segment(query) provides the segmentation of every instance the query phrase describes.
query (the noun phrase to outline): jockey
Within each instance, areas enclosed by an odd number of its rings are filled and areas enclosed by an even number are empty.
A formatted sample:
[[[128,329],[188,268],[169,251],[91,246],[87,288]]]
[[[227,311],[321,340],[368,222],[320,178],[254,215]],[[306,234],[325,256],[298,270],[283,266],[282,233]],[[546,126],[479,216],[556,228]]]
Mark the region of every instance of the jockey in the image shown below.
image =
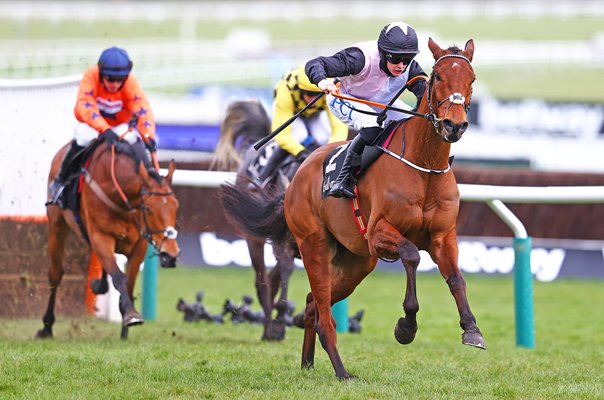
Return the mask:
[[[155,123],[148,99],[143,91],[139,82],[131,72],[133,64],[125,50],[118,47],[112,47],[103,51],[96,65],[91,66],[84,72],[79,88],[74,112],[79,123],[76,127],[73,140],[70,148],[65,156],[59,172],[49,187],[50,195],[50,203],[56,203],[66,183],[70,170],[70,165],[77,154],[101,135],[111,144],[115,143],[120,135],[124,135],[123,139],[132,144],[136,143],[140,133],[149,152],[156,152],[155,131]],[[132,119],[137,119],[136,127],[129,131],[129,124]]]
[[[416,79],[407,87],[407,83],[416,76],[426,76],[425,72],[413,58],[419,53],[417,35],[415,29],[403,22],[394,22],[383,27],[377,41],[361,42],[342,50],[330,57],[318,57],[307,62],[305,71],[311,81],[327,94],[327,102],[331,111],[342,121],[360,133],[348,145],[344,163],[340,172],[329,192],[329,196],[354,198],[355,171],[360,165],[361,155],[365,145],[373,141],[380,134],[382,123],[405,118],[394,111],[389,111],[378,118],[354,110],[374,112],[381,109],[358,103],[351,107],[351,103],[334,97],[340,91],[347,96],[393,105],[399,108],[411,109],[398,98],[393,104],[389,104],[395,96],[400,96],[406,87],[417,97],[418,106],[425,90],[426,84],[425,79]],[[340,78],[341,84],[339,89],[330,78]]]
[[[348,127],[334,116],[329,110],[324,97],[322,97],[304,112],[287,127],[276,136],[274,140],[279,145],[269,158],[257,180],[264,185],[266,181],[272,175],[276,167],[290,154],[302,162],[310,153],[309,147],[313,145],[317,146],[333,142],[346,140],[348,136]],[[277,84],[274,91],[274,100],[272,122],[272,131],[277,129],[321,93],[318,87],[310,82],[304,71],[304,66],[287,71]]]

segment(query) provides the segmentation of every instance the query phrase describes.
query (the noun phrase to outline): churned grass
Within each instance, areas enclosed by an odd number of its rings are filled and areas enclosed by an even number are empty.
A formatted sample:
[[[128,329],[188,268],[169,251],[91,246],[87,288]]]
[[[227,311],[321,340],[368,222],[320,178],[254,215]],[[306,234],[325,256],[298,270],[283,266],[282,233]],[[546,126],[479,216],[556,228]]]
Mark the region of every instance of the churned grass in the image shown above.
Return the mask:
[[[349,300],[349,313],[365,309],[361,334],[339,334],[339,350],[346,367],[357,379],[347,382],[337,381],[327,356],[318,342],[313,370],[300,369],[303,330],[289,327],[285,341],[278,343],[261,342],[261,326],[248,324],[186,323],[175,307],[179,296],[192,303],[197,290],[205,290],[204,305],[213,313],[219,313],[227,297],[239,303],[243,294],[253,294],[253,272],[247,268],[198,269],[160,270],[158,297],[158,319],[131,329],[128,341],[119,340],[119,325],[94,318],[66,318],[58,316],[53,340],[33,340],[34,333],[42,326],[40,319],[0,320],[0,398],[17,399],[307,399],[458,399],[593,399],[604,398],[604,282],[563,279],[552,283],[534,283],[536,348],[532,350],[516,347],[515,340],[513,285],[511,277],[466,276],[469,300],[487,343],[487,351],[462,346],[457,311],[446,284],[438,274],[420,274],[418,278],[419,328],[415,342],[407,346],[398,345],[393,336],[394,324],[401,314],[405,277],[403,273],[376,271],[363,282]],[[291,295],[299,310],[308,288],[304,270],[296,270],[292,279]],[[259,309],[256,301],[251,308]]]

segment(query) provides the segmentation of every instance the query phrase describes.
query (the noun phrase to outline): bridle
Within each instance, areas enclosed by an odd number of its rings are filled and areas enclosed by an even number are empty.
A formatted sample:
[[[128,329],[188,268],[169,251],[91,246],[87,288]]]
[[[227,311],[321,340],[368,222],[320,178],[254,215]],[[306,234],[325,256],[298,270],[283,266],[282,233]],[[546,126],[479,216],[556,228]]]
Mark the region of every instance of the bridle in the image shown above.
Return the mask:
[[[145,231],[142,230],[140,224],[137,223],[141,236],[147,240],[149,244],[153,247],[154,253],[153,255],[159,255],[161,247],[166,240],[176,239],[178,235],[177,231],[173,226],[169,226],[162,230],[161,229],[157,230],[150,229],[147,214],[150,209],[145,202],[145,195],[147,198],[154,196],[170,196],[174,194],[172,191],[166,192],[158,192],[148,191],[143,188],[140,193],[141,197],[141,203],[139,207],[144,225]],[[153,235],[163,233],[161,241],[158,245],[153,238]]]
[[[427,102],[430,112],[426,118],[432,122],[436,130],[439,131],[439,125],[442,119],[438,118],[432,106],[431,99],[434,86],[434,78],[435,80],[434,67],[442,60],[448,58],[458,58],[464,60],[470,64],[471,64],[470,60],[466,57],[460,54],[447,54],[442,56],[435,61],[428,85],[428,95]],[[445,114],[452,106],[457,104],[462,105],[466,113],[469,111],[470,103],[466,104],[464,96],[457,92],[456,92],[437,102],[436,109],[437,109],[447,101],[450,103],[445,110]]]

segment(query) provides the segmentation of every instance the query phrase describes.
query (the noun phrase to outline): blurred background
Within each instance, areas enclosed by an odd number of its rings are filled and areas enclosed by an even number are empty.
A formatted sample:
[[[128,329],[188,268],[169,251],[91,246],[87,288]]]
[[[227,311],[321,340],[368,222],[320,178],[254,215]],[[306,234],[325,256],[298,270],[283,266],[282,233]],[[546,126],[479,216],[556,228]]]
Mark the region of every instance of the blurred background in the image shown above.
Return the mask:
[[[86,67],[96,62],[103,49],[116,45],[126,49],[134,62],[134,71],[150,99],[156,118],[161,160],[176,159],[180,168],[204,168],[212,154],[226,107],[233,99],[260,98],[271,114],[273,87],[285,71],[319,55],[329,55],[358,41],[377,39],[382,26],[400,19],[414,26],[420,37],[419,63],[429,75],[434,60],[426,46],[430,36],[442,47],[463,46],[470,37],[476,42],[473,65],[477,75],[469,118],[471,125],[463,139],[453,146],[454,169],[459,182],[512,185],[604,185],[604,2],[595,0],[415,1],[269,1],[0,1],[0,215],[44,215],[45,187],[51,156],[71,139],[76,121],[73,114],[78,81]],[[530,235],[539,238],[532,270],[546,281],[581,270],[586,275],[604,276],[603,244],[604,230],[603,205],[526,206],[516,204],[512,209],[525,224]],[[176,188],[181,204],[180,237],[184,264],[236,265],[244,249],[224,223],[223,216],[216,209],[214,192],[206,189]],[[513,263],[509,229],[483,204],[462,204],[458,227],[462,237],[460,259],[465,271],[510,273]]]

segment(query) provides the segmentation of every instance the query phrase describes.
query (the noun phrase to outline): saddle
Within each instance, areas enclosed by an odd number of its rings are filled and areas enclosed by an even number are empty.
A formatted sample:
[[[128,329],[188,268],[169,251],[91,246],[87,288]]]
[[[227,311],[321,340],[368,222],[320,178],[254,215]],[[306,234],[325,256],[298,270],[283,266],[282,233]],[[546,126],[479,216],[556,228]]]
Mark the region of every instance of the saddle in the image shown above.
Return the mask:
[[[387,147],[394,133],[399,126],[403,124],[406,120],[399,120],[395,121],[391,121],[373,141],[364,148],[361,159],[361,165],[357,174],[357,179],[376,161],[383,152],[379,147]],[[328,154],[323,163],[323,173],[322,198],[327,198],[332,184],[336,180],[343,165],[347,149],[349,142],[340,146],[336,147],[333,151]]]

